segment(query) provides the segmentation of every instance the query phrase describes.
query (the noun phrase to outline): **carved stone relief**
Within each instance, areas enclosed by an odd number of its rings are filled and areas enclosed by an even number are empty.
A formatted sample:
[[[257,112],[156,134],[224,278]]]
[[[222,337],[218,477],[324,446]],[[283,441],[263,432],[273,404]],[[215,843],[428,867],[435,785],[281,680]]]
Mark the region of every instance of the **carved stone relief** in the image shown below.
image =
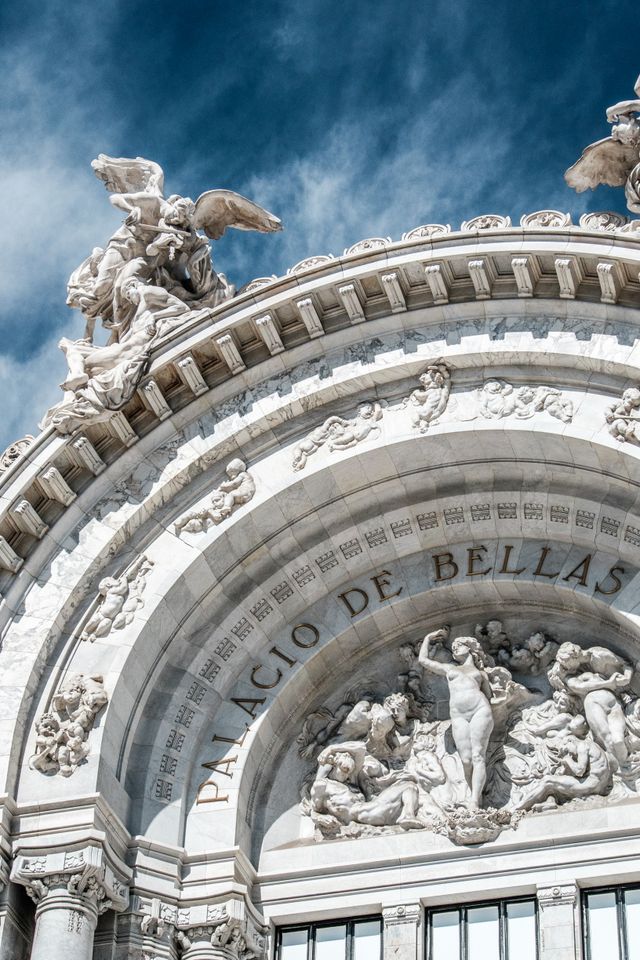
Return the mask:
[[[494,378],[485,381],[482,387],[477,391],[475,409],[463,412],[461,419],[472,420],[479,416],[485,419],[502,419],[513,415],[519,419],[529,419],[537,413],[547,413],[552,417],[566,423],[571,423],[573,416],[573,403],[558,390],[552,387],[528,385],[517,387],[505,380]]]
[[[36,723],[36,738],[35,751],[30,760],[30,767],[43,773],[52,774],[59,773],[66,777],[70,776],[89,754],[88,736],[97,715],[109,700],[101,676],[88,676],[77,674],[71,676],[59,689],[52,701],[51,710],[43,714]]]
[[[12,443],[0,456],[0,475],[8,470],[26,451],[30,447],[34,440],[33,435],[28,435],[23,438]]]
[[[451,373],[444,361],[439,360],[428,366],[426,371],[419,377],[420,387],[413,390],[405,402],[412,410],[412,424],[422,433],[426,433],[430,425],[436,421],[444,412],[448,403],[451,387]]]
[[[640,389],[633,387],[625,390],[620,400],[614,402],[607,407],[605,414],[605,419],[608,425],[609,431],[614,438],[621,442],[629,441],[640,444]]]
[[[360,403],[354,417],[347,419],[337,416],[332,416],[326,419],[323,424],[311,432],[294,450],[292,468],[297,471],[304,469],[309,458],[325,445],[329,451],[341,451],[352,447],[369,437],[373,439],[380,434],[378,423],[383,415],[382,406],[376,400]]]
[[[355,689],[334,709],[323,708],[308,716],[298,738],[298,753],[303,760],[315,759],[315,768],[303,782],[301,810],[313,823],[316,841],[422,829],[444,834],[457,844],[477,844],[493,839],[506,827],[515,828],[522,816],[568,804],[598,804],[636,795],[640,786],[640,701],[631,688],[635,669],[607,648],[557,642],[541,630],[521,640],[508,636],[497,619],[476,627],[475,636],[452,637],[447,626],[428,634],[419,648],[405,642],[398,653],[408,669],[395,679],[395,692],[383,695],[372,680]]]
[[[194,533],[205,531],[212,525],[217,525],[230,516],[238,506],[248,503],[253,497],[255,493],[255,482],[248,471],[246,463],[238,458],[229,462],[226,468],[227,479],[220,483],[219,487],[215,489],[211,495],[209,505],[200,510],[192,511],[188,513],[175,523],[175,531],[178,536],[184,531]]]
[[[81,639],[93,641],[107,637],[112,630],[120,630],[132,622],[135,612],[145,604],[141,595],[146,585],[146,578],[154,563],[142,555],[134,562],[124,574],[117,578],[107,577],[100,582],[98,590],[98,606],[81,633]]]

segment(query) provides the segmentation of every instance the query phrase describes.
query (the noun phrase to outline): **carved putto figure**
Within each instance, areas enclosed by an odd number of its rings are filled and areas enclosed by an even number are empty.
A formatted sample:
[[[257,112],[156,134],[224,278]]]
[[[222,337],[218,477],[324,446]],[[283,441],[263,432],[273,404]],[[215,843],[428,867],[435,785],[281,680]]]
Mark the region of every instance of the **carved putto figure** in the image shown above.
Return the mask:
[[[571,422],[573,415],[573,403],[564,397],[561,391],[547,386],[532,386],[526,385],[516,389],[512,384],[506,381],[494,378],[485,381],[479,393],[479,406],[481,415],[486,419],[501,419],[513,414],[520,419],[530,419],[536,412],[547,412],[553,417],[567,423]]]
[[[191,533],[201,532],[208,529],[212,525],[217,525],[230,516],[238,506],[248,503],[253,497],[255,493],[255,482],[248,471],[246,464],[243,460],[236,458],[229,462],[226,468],[227,479],[221,482],[219,486],[211,495],[209,505],[201,510],[191,511],[175,523],[175,531],[178,536],[184,531]]]
[[[53,698],[51,710],[42,715],[36,724],[36,739],[35,752],[30,761],[31,768],[46,773],[59,773],[68,778],[89,754],[88,736],[97,715],[107,702],[108,698],[101,676],[88,676],[77,674],[68,678]]]
[[[612,436],[621,442],[627,441],[640,443],[640,435],[639,431],[640,421],[640,389],[633,387],[625,390],[622,395],[621,400],[616,401],[608,406],[605,414],[605,418]]]
[[[611,135],[586,147],[580,159],[565,172],[565,181],[578,192],[604,184],[614,187],[624,186],[628,210],[636,213],[640,212],[640,99],[620,101],[606,110],[607,121],[612,124]],[[635,96],[640,97],[640,76],[634,87]]]
[[[411,829],[427,829],[447,835],[454,843],[475,844],[493,839],[506,827],[515,828],[522,816],[568,804],[602,804],[609,795],[616,800],[637,794],[640,787],[640,700],[632,689],[635,671],[621,656],[602,646],[583,647],[573,642],[559,643],[542,630],[534,630],[515,640],[499,619],[475,627],[475,636],[452,636],[449,626],[428,632],[417,654],[414,643],[402,642],[396,653],[397,663],[411,668],[397,677],[405,692],[373,692],[386,682],[367,679],[361,693],[356,687],[336,709],[323,708],[308,716],[298,740],[298,754],[305,760],[315,760],[315,769],[303,785],[301,810],[314,824],[316,841],[329,837],[352,837]],[[441,706],[448,702],[448,716],[442,717]]]
[[[46,414],[41,426],[53,425],[64,434],[83,424],[107,419],[131,398],[147,365],[151,348],[162,338],[187,321],[207,315],[205,311],[235,294],[235,288],[213,270],[208,239],[219,239],[228,227],[269,233],[281,229],[280,220],[256,204],[229,190],[209,190],[194,201],[176,194],[164,198],[164,175],[160,165],[142,158],[113,158],[102,154],[91,164],[98,178],[106,184],[111,203],[126,214],[124,222],[103,248],[97,246],[70,277],[67,304],[81,310],[87,323],[83,340],[61,339],[60,346],[67,358],[70,372],[62,385],[66,397]],[[110,332],[109,342],[104,346],[94,343],[95,324],[99,317]]]
[[[428,366],[425,372],[419,377],[420,387],[412,391],[408,399],[409,405],[413,408],[412,419],[413,425],[422,433],[426,433],[430,425],[436,421],[445,411],[449,398],[451,387],[451,373],[448,367],[441,359]]]
[[[93,641],[108,636],[112,629],[120,630],[132,621],[135,613],[144,603],[141,596],[146,584],[146,578],[154,563],[142,555],[134,562],[124,574],[117,578],[107,577],[100,581],[98,589],[98,606],[81,633],[81,639]]]
[[[325,445],[331,451],[341,451],[352,447],[369,437],[374,438],[379,435],[380,429],[378,423],[382,417],[382,406],[376,401],[367,401],[359,404],[356,415],[348,420],[339,416],[332,416],[326,419],[323,424],[311,432],[294,450],[292,466],[295,471],[303,470],[309,458]]]

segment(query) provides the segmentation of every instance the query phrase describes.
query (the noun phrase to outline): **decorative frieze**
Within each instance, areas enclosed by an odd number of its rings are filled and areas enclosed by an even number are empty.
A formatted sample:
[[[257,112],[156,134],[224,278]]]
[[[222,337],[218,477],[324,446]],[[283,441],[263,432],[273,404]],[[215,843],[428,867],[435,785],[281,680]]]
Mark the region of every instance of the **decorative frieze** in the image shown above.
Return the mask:
[[[105,639],[113,630],[120,630],[132,622],[135,612],[144,605],[142,594],[146,585],[147,577],[154,563],[142,555],[119,578],[107,577],[100,581],[98,590],[97,607],[82,631],[81,640]]]
[[[325,445],[330,452],[347,450],[368,438],[374,438],[380,434],[379,422],[383,414],[381,404],[376,401],[366,401],[359,404],[355,416],[347,419],[336,415],[327,418],[324,423],[309,434],[306,439],[297,445],[294,451],[292,464],[293,470],[298,471],[304,469],[310,457]]]

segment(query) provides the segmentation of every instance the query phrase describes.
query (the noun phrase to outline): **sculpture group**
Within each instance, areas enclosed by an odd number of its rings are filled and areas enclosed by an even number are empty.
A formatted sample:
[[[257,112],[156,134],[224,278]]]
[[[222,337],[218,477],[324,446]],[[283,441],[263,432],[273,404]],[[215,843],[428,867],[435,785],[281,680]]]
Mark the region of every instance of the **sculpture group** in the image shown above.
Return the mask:
[[[228,227],[269,233],[282,229],[279,219],[251,201],[229,190],[208,190],[195,201],[176,194],[164,198],[164,175],[160,165],[142,158],[112,158],[102,154],[91,164],[98,178],[102,180],[110,194],[111,203],[126,214],[123,224],[103,248],[97,246],[72,274],[68,284],[68,304],[81,310],[86,321],[84,336],[80,341],[64,337],[59,343],[66,356],[69,372],[62,386],[65,398],[47,412],[41,427],[52,425],[65,434],[84,424],[106,420],[130,400],[144,372],[154,344],[188,321],[207,316],[211,308],[235,294],[235,288],[213,269],[208,239],[219,239]],[[107,345],[94,343],[96,321],[100,319],[110,335]]]
[[[398,652],[407,669],[396,677],[396,690],[385,695],[372,680],[368,689],[354,690],[334,711],[325,708],[308,716],[298,740],[300,757],[316,763],[303,785],[302,812],[313,821],[316,840],[420,829],[446,834],[454,843],[471,844],[492,840],[507,826],[515,827],[523,815],[569,803],[603,803],[603,798],[635,795],[640,785],[640,701],[633,690],[634,668],[608,648],[557,642],[539,630],[520,642],[506,635],[499,620],[476,626],[475,636],[452,637],[448,626],[429,633],[419,647],[404,643]],[[448,717],[435,716],[434,704],[448,701]]]
[[[101,709],[106,705],[108,698],[101,676],[86,676],[77,674],[69,677],[54,695],[50,710],[43,714],[36,723],[36,740],[34,753],[30,760],[30,766],[43,773],[52,774],[58,773],[66,777],[70,776],[89,754],[88,736]]]

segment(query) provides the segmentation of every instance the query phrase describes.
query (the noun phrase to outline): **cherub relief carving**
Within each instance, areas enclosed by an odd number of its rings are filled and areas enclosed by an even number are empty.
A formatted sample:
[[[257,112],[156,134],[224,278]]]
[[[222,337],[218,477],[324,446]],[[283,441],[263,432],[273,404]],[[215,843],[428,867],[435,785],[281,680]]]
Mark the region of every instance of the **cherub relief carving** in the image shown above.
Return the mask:
[[[640,444],[640,389],[633,387],[625,390],[620,400],[614,402],[607,407],[605,417],[609,430],[613,437],[621,442],[629,441]]]
[[[381,432],[378,423],[382,417],[382,406],[376,401],[367,401],[359,404],[356,414],[353,418],[347,419],[337,416],[332,416],[326,419],[323,424],[311,432],[294,450],[292,468],[297,471],[304,469],[310,457],[325,445],[329,451],[339,451],[351,448],[369,437],[374,438]]]
[[[212,525],[217,525],[230,516],[238,506],[248,503],[253,497],[255,493],[255,482],[248,471],[244,461],[238,458],[229,462],[226,468],[227,479],[221,482],[219,486],[211,495],[209,505],[201,510],[191,511],[175,523],[175,531],[178,536],[184,531],[194,533],[206,530]]]
[[[422,433],[426,433],[430,425],[436,421],[444,412],[447,406],[451,389],[451,373],[447,365],[440,359],[427,367],[426,371],[418,378],[421,386],[412,391],[406,403],[412,408],[412,424]]]
[[[133,621],[135,611],[145,604],[141,596],[146,584],[146,578],[154,563],[142,555],[134,562],[124,574],[117,578],[106,577],[98,585],[98,606],[86,625],[80,639],[93,641],[108,636],[112,629],[120,630]]]
[[[35,752],[30,761],[31,768],[46,773],[59,773],[68,778],[89,754],[88,736],[97,715],[107,702],[108,698],[101,676],[86,676],[78,674],[68,678],[53,698],[50,712],[43,714],[37,722]]]
[[[479,410],[481,416],[486,419],[501,419],[514,415],[519,419],[530,419],[536,412],[547,412],[551,416],[566,423],[571,422],[573,415],[573,403],[564,397],[561,391],[547,386],[532,386],[528,385],[516,388],[510,383],[504,380],[493,378],[485,381],[478,394]]]

